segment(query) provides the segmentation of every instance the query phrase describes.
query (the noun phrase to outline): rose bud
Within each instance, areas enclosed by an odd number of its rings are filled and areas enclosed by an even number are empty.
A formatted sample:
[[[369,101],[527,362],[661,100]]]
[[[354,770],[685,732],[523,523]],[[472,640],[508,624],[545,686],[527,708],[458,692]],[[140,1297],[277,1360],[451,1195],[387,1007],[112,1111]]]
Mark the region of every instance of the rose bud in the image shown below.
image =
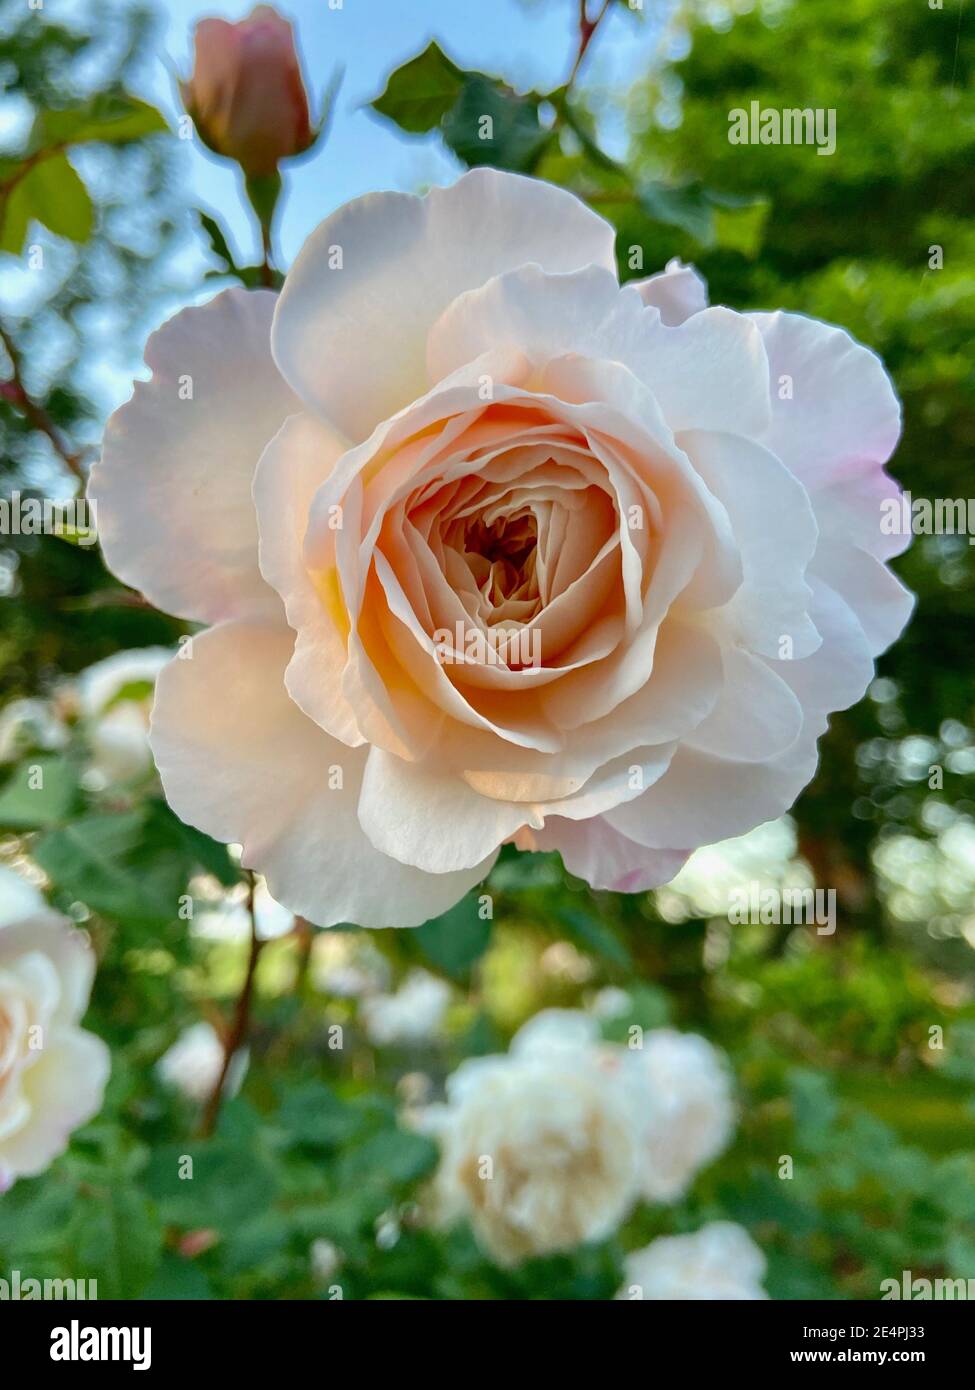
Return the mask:
[[[190,81],[180,84],[181,96],[203,142],[214,152],[237,161],[250,178],[274,174],[279,161],[306,151],[314,137],[291,24],[268,5],[258,5],[247,19],[234,24],[218,18],[203,19],[195,29],[195,66]]]

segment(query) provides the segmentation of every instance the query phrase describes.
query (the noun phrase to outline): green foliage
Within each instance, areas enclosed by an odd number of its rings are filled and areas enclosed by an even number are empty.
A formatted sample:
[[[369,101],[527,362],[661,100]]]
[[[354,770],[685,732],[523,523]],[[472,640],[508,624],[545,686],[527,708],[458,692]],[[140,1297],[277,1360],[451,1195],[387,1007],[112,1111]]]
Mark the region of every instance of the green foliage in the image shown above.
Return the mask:
[[[540,105],[545,99],[536,94],[519,95],[499,79],[458,68],[434,41],[421,53],[391,74],[384,92],[372,104],[373,108],[409,134],[420,134],[439,129],[448,147],[468,166],[489,165],[524,173],[534,171],[544,150],[553,142],[553,132],[541,120]]]
[[[86,187],[67,158],[65,149],[88,143],[126,144],[166,129],[164,120],[155,108],[122,92],[103,92],[75,107],[38,111],[20,161],[9,161],[0,174],[0,250],[19,256],[31,221],[40,222],[55,234],[76,242],[87,242],[94,226],[94,208]]]
[[[454,106],[464,87],[466,74],[451,61],[434,40],[425,50],[391,74],[384,91],[372,104],[374,109],[394,122],[403,130],[412,134],[426,133],[438,127]]]

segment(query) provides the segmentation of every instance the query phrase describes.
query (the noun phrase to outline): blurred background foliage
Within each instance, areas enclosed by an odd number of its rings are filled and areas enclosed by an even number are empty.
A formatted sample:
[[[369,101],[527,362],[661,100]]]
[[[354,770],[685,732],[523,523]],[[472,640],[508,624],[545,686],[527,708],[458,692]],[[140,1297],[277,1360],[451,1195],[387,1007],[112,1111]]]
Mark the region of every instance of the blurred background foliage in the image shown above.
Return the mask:
[[[91,932],[101,963],[89,1023],[113,1048],[113,1075],[104,1109],[50,1172],[0,1197],[0,1269],[98,1277],[100,1296],[239,1297],[364,1297],[610,1297],[619,1285],[621,1254],[659,1233],[693,1230],[717,1216],[742,1222],[767,1252],[772,1297],[874,1298],[890,1275],[975,1277],[975,694],[975,552],[964,537],[920,537],[896,567],[918,596],[917,614],[860,706],[833,719],[817,777],[786,821],[696,856],[669,888],[635,898],[594,892],[565,874],[557,857],[503,854],[489,881],[490,918],[473,898],[416,932],[312,931],[286,921],[260,949],[247,1078],[208,1138],[198,1137],[199,1107],[162,1083],[155,1064],[185,1028],[204,1019],[226,1030],[246,972],[248,886],[233,855],[175,820],[149,773],[116,782],[92,765],[98,713],[81,708],[72,674],[117,650],[173,643],[184,628],[143,605],[105,572],[96,549],[40,535],[4,538],[0,559],[0,751],[8,767],[0,798],[3,861]],[[905,407],[905,431],[892,470],[915,497],[967,497],[975,432],[975,225],[972,221],[975,33],[951,0],[940,11],[913,0],[779,1],[752,5],[674,5],[653,67],[625,93],[574,80],[549,93],[517,92],[498,74],[462,70],[417,24],[418,56],[392,74],[374,106],[393,140],[436,132],[460,160],[531,172],[571,187],[617,225],[621,276],[645,276],[679,255],[706,274],[714,303],[792,309],[841,324],[885,358]],[[18,296],[0,304],[0,450],[5,486],[70,497],[103,421],[98,363],[123,360],[182,291],[178,245],[189,234],[215,255],[222,284],[236,273],[217,220],[200,223],[179,189],[172,134],[129,94],[130,76],[153,53],[153,14],[137,6],[114,8],[84,31],[10,0],[0,5],[0,75],[36,115],[21,145],[0,158],[0,286],[20,274]],[[436,1146],[406,1127],[400,1112],[431,1097],[461,1058],[499,1050],[524,1019],[548,1005],[594,1008],[608,1037],[667,1023],[703,1033],[731,1056],[741,1105],[736,1141],[675,1207],[643,1208],[606,1244],[500,1271],[462,1230],[431,1231],[421,1216]],[[750,103],[836,108],[838,150],[730,145],[726,113]],[[836,888],[838,930],[728,923],[728,892],[748,882]],[[379,1030],[370,1009],[419,969],[444,985],[423,1017]],[[626,116],[628,150],[607,155],[600,136],[608,107]],[[42,148],[54,166],[25,203],[23,166]],[[10,350],[51,431],[25,417]],[[44,272],[27,293],[19,267],[40,245]],[[194,1182],[173,1179],[181,1154],[194,1157]],[[494,139],[476,140],[477,116],[494,114]],[[44,767],[44,793],[26,789],[29,768]]]

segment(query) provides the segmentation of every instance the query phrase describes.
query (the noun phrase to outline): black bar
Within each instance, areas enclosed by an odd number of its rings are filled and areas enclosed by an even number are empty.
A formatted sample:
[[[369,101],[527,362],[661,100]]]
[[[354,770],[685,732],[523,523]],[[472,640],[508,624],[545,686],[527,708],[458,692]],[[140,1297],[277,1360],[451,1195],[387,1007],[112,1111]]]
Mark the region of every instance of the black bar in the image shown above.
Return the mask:
[[[69,1379],[80,1373],[172,1376],[219,1370],[222,1374],[274,1372],[303,1365],[325,1379],[335,1376],[337,1356],[346,1376],[359,1370],[372,1376],[383,1358],[443,1357],[442,1370],[449,1368],[456,1331],[473,1336],[456,1368],[459,1372],[474,1348],[482,1375],[494,1361],[502,1370],[530,1355],[549,1372],[565,1357],[570,1373],[583,1337],[591,1355],[601,1346],[618,1368],[628,1353],[646,1368],[678,1363],[683,1371],[818,1368],[872,1365],[906,1371],[955,1368],[970,1342],[972,1322],[968,1307],[951,1302],[838,1302],[646,1303],[642,1309],[609,1302],[599,1305],[524,1303],[505,1316],[496,1303],[444,1304],[424,1301],[358,1302],[326,1299],[307,1302],[0,1302],[0,1341],[6,1366],[17,1366],[19,1383],[33,1369]],[[54,1347],[80,1355],[83,1347],[103,1350],[101,1328],[129,1329],[106,1337],[104,1352],[129,1352],[130,1360],[52,1360]],[[496,1319],[510,1315],[514,1344]],[[136,1372],[135,1357],[149,1364]],[[84,1329],[98,1328],[97,1339]]]

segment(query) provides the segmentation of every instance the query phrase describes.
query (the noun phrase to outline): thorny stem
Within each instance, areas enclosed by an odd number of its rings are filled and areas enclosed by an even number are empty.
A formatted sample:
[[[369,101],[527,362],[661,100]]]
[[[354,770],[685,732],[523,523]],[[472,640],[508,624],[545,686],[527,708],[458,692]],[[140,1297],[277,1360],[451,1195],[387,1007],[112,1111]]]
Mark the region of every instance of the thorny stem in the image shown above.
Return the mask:
[[[612,0],[604,0],[594,18],[590,19],[588,15],[588,0],[579,0],[578,37],[578,45],[573,65],[566,83],[566,90],[572,87],[597,29],[608,11]]]
[[[2,396],[18,409],[33,427],[48,438],[55,451],[76,478],[83,484],[86,480],[81,454],[72,450],[66,439],[44,408],[30,396],[25,387],[23,381],[20,353],[7,330],[0,324],[0,339],[11,363],[12,376],[8,382],[3,384]]]
[[[254,903],[255,881],[253,873],[247,872],[248,889],[247,905],[250,921],[250,945],[244,981],[236,1005],[232,1023],[223,1040],[224,1053],[219,1076],[205,1108],[200,1126],[200,1135],[205,1138],[212,1136],[218,1118],[228,1073],[234,1057],[244,1042],[248,1031],[256,968],[263,942],[258,938]]]

